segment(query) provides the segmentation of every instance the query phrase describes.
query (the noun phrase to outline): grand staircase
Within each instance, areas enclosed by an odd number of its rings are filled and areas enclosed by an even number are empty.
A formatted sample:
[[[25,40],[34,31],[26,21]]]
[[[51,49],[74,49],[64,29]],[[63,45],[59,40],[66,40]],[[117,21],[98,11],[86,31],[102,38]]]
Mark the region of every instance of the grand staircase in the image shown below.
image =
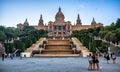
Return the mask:
[[[31,57],[31,55],[34,57],[80,57],[78,56],[87,57],[85,56],[89,55],[90,52],[89,51],[86,47],[84,47],[78,39],[73,37],[72,39],[71,39],[76,46],[76,50],[73,48],[71,48],[70,40],[66,38],[67,39],[51,39],[41,38],[34,44],[29,48],[26,49],[28,50],[26,50],[22,53],[23,57],[26,56],[27,57]],[[39,45],[42,45],[44,41],[47,41],[45,44],[44,48],[39,48]],[[81,54],[77,53],[76,52],[77,49],[77,52],[81,51]],[[34,53],[36,54],[32,53],[37,51],[38,52],[40,53]]]
[[[46,49],[42,50],[41,54],[35,54],[34,57],[77,57],[80,55],[78,54],[74,54],[74,52],[71,47],[69,39],[65,39],[63,40],[59,39],[53,40],[55,39],[48,39],[46,46],[45,44],[45,48]]]
[[[46,49],[42,51],[42,54],[73,54],[74,53],[71,47],[69,40],[48,40],[48,42],[45,48]]]

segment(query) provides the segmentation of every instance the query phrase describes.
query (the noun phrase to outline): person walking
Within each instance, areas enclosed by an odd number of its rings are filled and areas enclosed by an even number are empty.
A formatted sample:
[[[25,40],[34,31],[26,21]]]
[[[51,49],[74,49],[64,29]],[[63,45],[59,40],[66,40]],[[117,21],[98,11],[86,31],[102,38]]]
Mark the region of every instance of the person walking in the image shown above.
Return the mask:
[[[116,62],[116,56],[113,52],[112,54],[112,58],[114,65]]]
[[[22,59],[22,53],[20,53],[20,59]]]
[[[13,60],[14,55],[11,53],[10,56],[11,59]]]

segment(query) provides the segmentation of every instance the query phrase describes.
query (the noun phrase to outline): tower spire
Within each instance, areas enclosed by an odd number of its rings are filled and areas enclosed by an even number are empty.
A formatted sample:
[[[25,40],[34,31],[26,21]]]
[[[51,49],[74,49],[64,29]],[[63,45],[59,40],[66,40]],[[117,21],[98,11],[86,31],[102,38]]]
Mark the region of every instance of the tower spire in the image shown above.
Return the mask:
[[[76,18],[80,20],[79,14],[78,13],[78,18]]]
[[[40,16],[40,19],[42,19],[42,13]]]
[[[61,12],[61,7],[59,7],[59,12]]]
[[[27,17],[25,21],[27,22]]]
[[[91,25],[95,25],[96,23],[95,18],[94,20],[94,16],[93,19],[91,23]]]
[[[95,22],[94,16],[93,18],[93,22]]]
[[[44,26],[43,21],[42,15],[41,13],[40,18],[38,25],[40,26]]]
[[[79,14],[78,15],[76,22],[77,27],[78,26],[82,25],[81,20]]]

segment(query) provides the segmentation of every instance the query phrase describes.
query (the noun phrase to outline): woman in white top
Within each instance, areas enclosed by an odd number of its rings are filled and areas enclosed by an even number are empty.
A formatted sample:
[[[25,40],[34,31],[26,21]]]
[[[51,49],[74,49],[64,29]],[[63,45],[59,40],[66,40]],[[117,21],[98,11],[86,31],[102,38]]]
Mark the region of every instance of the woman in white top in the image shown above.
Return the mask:
[[[112,58],[114,65],[116,62],[116,56],[113,52],[112,57]]]
[[[90,53],[88,57],[89,63],[89,65],[88,70],[92,70],[93,68],[92,69],[93,62],[92,55]]]

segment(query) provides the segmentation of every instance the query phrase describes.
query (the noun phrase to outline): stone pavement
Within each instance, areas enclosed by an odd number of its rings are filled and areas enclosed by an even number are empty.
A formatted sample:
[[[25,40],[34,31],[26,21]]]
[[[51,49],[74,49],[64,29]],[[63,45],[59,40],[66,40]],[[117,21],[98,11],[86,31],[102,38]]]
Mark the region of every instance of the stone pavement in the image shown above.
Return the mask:
[[[88,59],[86,58],[74,57],[76,58],[72,57],[67,57],[69,58],[23,58],[21,61],[19,58],[15,58],[12,60],[9,58],[5,59],[5,61],[2,61],[0,57],[0,72],[99,72],[101,71],[89,71],[87,70],[88,66]],[[117,58],[117,63],[115,64],[112,63],[112,59],[110,62],[110,64],[107,64],[105,60],[103,59],[105,58],[99,58],[100,62],[101,67],[102,65],[102,70],[101,72],[120,72],[120,57]]]

